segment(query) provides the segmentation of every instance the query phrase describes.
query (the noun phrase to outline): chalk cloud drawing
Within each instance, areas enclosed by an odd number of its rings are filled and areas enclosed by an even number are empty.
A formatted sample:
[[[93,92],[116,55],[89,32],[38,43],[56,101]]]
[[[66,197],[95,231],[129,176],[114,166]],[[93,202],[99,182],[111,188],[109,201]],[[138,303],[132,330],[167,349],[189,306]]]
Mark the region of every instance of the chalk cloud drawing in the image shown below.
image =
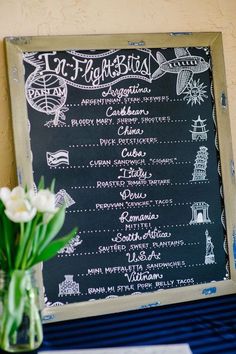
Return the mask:
[[[205,233],[206,239],[206,247],[205,262],[206,266],[208,264],[213,264],[215,263],[214,246],[212,242],[211,235],[210,237],[209,233],[207,229]]]
[[[209,206],[210,205],[205,202],[196,202],[191,205],[192,212],[192,218],[190,222],[189,223],[190,225],[206,223],[210,223],[211,221],[208,215]]]
[[[208,148],[204,146],[201,146],[198,151],[197,154],[194,165],[194,170],[192,176],[192,180],[190,181],[201,181],[206,180],[206,173],[208,158]]]
[[[53,303],[49,301],[46,295],[44,297],[44,302],[47,308],[48,307],[53,307],[62,306],[65,304],[63,303],[58,301]]]
[[[31,107],[36,110],[44,113],[49,116],[52,115],[55,117],[44,124],[45,126],[50,127],[54,126],[56,127],[60,127],[65,125],[65,113],[68,109],[67,107],[63,107],[66,101],[67,97],[67,85],[65,80],[61,77],[53,73],[47,73],[44,69],[45,64],[43,60],[35,58],[35,52],[31,53],[24,53],[24,60],[29,63],[35,67],[35,71],[29,75],[26,81],[25,86],[25,92],[27,100]]]
[[[51,152],[46,152],[46,157],[48,166],[52,167],[56,167],[63,164],[68,165],[69,165],[69,152],[66,150],[57,150],[59,151]]]
[[[72,254],[76,251],[77,247],[84,241],[81,240],[79,235],[76,235],[69,243],[58,252],[60,254]]]
[[[187,104],[191,103],[191,106],[198,104],[201,105],[203,101],[204,103],[204,98],[208,98],[208,96],[206,94],[207,91],[205,90],[207,86],[206,86],[202,83],[200,83],[200,79],[196,80],[198,81],[194,80],[190,81],[187,86],[185,91],[182,93],[185,94],[183,100],[187,102]]]
[[[63,282],[59,283],[59,290],[58,297],[64,296],[79,295],[80,293],[80,288],[79,283],[75,282],[73,279],[74,276],[72,275],[64,275],[65,279]]]
[[[198,118],[194,120],[193,119],[192,130],[191,129],[190,132],[192,136],[192,140],[195,141],[205,141],[207,140],[207,136],[208,130],[206,130],[206,125],[205,123],[206,119],[201,119],[200,115],[198,115]]]
[[[177,74],[176,91],[177,95],[181,95],[187,87],[191,81],[194,74],[201,73],[209,69],[209,65],[203,57],[199,56],[191,55],[187,48],[174,48],[176,58],[171,60],[166,60],[163,54],[158,51],[156,54],[157,61],[160,67],[152,74],[152,79],[154,80],[158,79],[167,73]]]

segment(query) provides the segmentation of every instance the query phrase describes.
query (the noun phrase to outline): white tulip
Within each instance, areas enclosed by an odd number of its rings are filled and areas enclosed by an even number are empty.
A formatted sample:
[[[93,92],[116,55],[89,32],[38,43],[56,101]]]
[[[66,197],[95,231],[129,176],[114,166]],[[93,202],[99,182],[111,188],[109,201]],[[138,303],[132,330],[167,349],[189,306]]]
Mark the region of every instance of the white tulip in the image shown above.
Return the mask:
[[[0,198],[4,204],[5,205],[10,201],[14,201],[21,200],[25,198],[25,193],[24,189],[20,186],[18,186],[14,188],[13,187],[12,192],[9,188],[5,187],[1,188],[0,191]]]
[[[5,202],[9,199],[11,192],[9,188],[5,187],[4,187],[0,189],[0,201],[1,199],[4,204],[5,204]]]
[[[51,213],[53,214],[59,209],[55,207],[55,194],[48,190],[39,190],[37,194],[36,195],[32,190],[28,192],[29,198],[32,204],[39,212],[46,213]]]
[[[19,199],[17,200],[9,200],[6,204],[6,206],[5,213],[10,220],[16,223],[24,222],[28,222],[32,220],[36,214],[37,210],[25,199]]]

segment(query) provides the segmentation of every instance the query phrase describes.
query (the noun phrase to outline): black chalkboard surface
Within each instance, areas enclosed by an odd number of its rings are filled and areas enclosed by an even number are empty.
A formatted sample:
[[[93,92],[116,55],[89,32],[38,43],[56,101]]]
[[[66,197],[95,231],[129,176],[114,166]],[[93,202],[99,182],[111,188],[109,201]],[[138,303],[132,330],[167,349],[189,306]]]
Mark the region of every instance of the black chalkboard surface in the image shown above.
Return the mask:
[[[228,202],[224,196],[228,189],[228,171],[222,178],[220,162],[223,154],[218,142],[221,137],[218,119],[219,109],[215,64],[211,43],[200,45],[197,34],[195,40],[183,45],[178,36],[173,45],[146,45],[146,41],[136,42],[128,41],[128,45],[122,45],[114,39],[117,45],[94,48],[91,44],[59,48],[55,45],[37,48],[37,43],[30,48],[32,39],[22,45],[22,64],[25,109],[27,113],[29,156],[31,170],[31,180],[35,185],[43,174],[48,185],[56,177],[56,198],[58,206],[65,204],[67,208],[66,219],[63,232],[70,230],[72,225],[79,225],[79,232],[69,244],[59,252],[57,257],[43,265],[42,278],[44,293],[46,319],[55,320],[82,316],[74,311],[74,306],[79,307],[100,304],[102,309],[94,313],[105,313],[107,304],[115,311],[164,303],[162,297],[168,302],[183,301],[185,296],[195,298],[235,291],[233,272],[229,265],[231,248],[227,246],[228,230],[231,226],[226,224],[225,212]],[[71,311],[70,315],[57,317],[61,310],[65,314],[65,308]],[[25,167],[18,166],[19,180]],[[227,107],[219,107],[226,114]],[[220,62],[221,76],[224,68]],[[230,161],[226,151],[226,161]],[[132,305],[136,300],[138,305]]]

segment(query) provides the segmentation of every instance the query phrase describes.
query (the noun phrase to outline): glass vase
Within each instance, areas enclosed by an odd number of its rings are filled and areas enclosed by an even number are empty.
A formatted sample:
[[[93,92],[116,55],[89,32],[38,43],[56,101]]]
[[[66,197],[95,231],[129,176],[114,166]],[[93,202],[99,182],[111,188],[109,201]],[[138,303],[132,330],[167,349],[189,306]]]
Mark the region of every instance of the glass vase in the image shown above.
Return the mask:
[[[43,338],[42,326],[39,308],[39,298],[33,270],[29,270],[14,270],[10,274],[0,271],[0,292],[1,302],[0,335],[0,346],[4,351],[11,352],[24,352],[36,350],[41,345]]]

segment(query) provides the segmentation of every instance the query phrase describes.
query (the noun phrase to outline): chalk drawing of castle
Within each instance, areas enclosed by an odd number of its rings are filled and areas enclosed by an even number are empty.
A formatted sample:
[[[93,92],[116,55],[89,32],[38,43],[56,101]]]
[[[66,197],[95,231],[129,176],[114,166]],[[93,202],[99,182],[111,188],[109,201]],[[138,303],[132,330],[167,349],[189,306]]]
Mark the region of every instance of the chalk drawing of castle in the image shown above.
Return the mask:
[[[210,223],[211,221],[208,215],[208,213],[209,205],[205,202],[196,202],[191,205],[192,212],[192,218],[190,222],[188,223],[191,225],[205,223]]]

